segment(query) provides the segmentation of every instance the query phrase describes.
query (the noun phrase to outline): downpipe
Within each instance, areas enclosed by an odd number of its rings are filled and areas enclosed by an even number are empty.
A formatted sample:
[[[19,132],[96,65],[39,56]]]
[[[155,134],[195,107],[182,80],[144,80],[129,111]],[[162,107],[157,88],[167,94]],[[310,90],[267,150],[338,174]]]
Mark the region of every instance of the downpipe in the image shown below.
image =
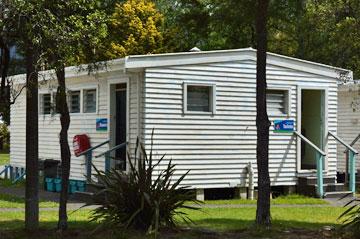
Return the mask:
[[[254,170],[251,162],[249,162],[247,168],[249,180],[248,197],[250,200],[254,200]]]

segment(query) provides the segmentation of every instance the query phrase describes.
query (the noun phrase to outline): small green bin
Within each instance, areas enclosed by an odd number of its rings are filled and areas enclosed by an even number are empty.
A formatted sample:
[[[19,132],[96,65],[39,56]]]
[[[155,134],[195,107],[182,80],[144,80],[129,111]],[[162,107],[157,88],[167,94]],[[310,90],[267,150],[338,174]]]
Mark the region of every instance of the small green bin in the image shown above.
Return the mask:
[[[54,178],[45,178],[45,182],[46,190],[47,191],[55,192],[55,189]]]
[[[77,190],[77,182],[74,180],[70,180],[69,183],[69,193],[72,194],[76,192]]]
[[[86,185],[84,181],[77,181],[77,191],[84,192],[85,192],[85,185]]]
[[[55,187],[55,191],[57,192],[61,192],[62,186],[62,180],[60,178],[56,178],[54,179]]]

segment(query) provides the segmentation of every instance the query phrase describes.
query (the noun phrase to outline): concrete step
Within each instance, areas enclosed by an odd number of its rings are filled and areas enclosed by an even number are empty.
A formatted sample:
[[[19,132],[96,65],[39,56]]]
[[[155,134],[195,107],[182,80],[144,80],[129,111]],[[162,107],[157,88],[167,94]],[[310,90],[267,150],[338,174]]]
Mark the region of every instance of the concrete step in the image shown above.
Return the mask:
[[[337,199],[346,198],[350,198],[354,197],[352,192],[350,191],[338,191],[336,192],[328,192],[324,193],[324,198],[339,198]]]
[[[73,194],[73,199],[76,199],[74,200],[79,201],[85,203],[93,203],[94,201],[94,193],[92,192],[80,192],[78,191]]]
[[[330,184],[325,184],[323,185],[324,191],[325,192],[333,192],[346,191],[345,189],[345,185],[342,183],[328,183]],[[315,190],[317,190],[318,185],[313,185],[315,186]]]
[[[93,183],[91,184],[87,184],[86,187],[86,191],[89,192],[95,193],[96,192],[101,188],[102,188],[100,184]]]
[[[300,176],[299,175],[298,180],[299,185],[316,185],[317,183],[317,177],[315,176]],[[323,176],[323,183],[326,184],[334,183],[336,182],[336,178],[333,176]]]

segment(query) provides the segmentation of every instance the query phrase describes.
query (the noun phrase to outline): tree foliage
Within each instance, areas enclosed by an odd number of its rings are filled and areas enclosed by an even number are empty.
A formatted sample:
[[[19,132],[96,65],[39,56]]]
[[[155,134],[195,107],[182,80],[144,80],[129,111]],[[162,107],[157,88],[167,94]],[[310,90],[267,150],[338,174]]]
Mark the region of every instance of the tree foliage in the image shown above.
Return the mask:
[[[270,0],[268,18],[268,45],[269,51],[290,56],[350,69],[354,71],[356,77],[360,77],[360,2],[356,0],[342,0],[338,1],[328,0]],[[171,41],[172,46],[171,50],[180,51],[186,51],[195,46],[205,50],[255,47],[255,0],[180,0],[176,1],[164,0],[156,0],[158,8],[164,15],[166,28],[172,30]]]
[[[116,58],[123,57],[127,55],[157,53],[167,50],[164,44],[164,34],[162,30],[164,16],[156,9],[155,5],[152,1],[142,0],[129,0],[123,3],[117,3],[110,19],[109,34],[109,49],[106,50],[106,56],[109,58]]]

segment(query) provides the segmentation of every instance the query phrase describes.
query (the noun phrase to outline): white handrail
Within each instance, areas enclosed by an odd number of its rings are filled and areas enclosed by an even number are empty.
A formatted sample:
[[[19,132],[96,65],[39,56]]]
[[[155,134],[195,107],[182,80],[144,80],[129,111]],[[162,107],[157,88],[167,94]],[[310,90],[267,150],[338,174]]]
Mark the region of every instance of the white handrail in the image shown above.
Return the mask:
[[[294,131],[294,134],[299,137],[305,142],[308,144],[318,152],[322,155],[325,156],[326,156],[326,153],[319,148],[313,143],[308,139],[300,133],[296,131]]]
[[[358,154],[357,150],[356,150],[351,146],[345,142],[336,135],[333,133],[329,131],[328,134],[335,138],[335,139],[343,145],[348,149],[352,151],[353,153]]]

